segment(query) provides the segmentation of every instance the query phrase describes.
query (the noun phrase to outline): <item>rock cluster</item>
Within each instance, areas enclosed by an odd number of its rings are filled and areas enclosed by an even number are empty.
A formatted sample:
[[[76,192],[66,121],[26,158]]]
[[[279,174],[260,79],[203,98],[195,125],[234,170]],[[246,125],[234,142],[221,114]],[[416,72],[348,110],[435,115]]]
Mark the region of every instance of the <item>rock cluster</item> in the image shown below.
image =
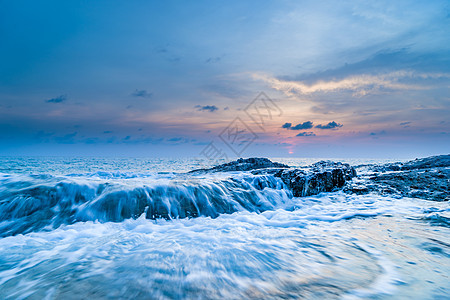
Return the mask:
[[[376,172],[397,171],[415,170],[437,168],[441,168],[450,167],[450,155],[440,155],[438,156],[434,156],[425,158],[417,159],[403,163],[398,162],[396,163],[390,163],[382,165],[378,165],[372,166],[372,170]]]
[[[405,197],[410,197],[438,201],[450,201],[450,155],[437,156],[414,160],[404,163],[396,163],[372,167],[372,172],[362,176],[348,183],[344,189],[347,193],[366,194],[372,192],[380,194]]]
[[[345,185],[346,181],[350,180],[357,175],[354,168],[347,164],[326,161],[322,161],[312,165],[311,167],[303,169],[294,169],[282,170],[274,174],[276,177],[280,177],[283,181],[292,191],[294,196],[297,197],[308,196],[318,194],[322,192],[331,192],[341,188]]]
[[[240,159],[208,169],[202,169],[191,171],[191,173],[227,172],[232,171],[249,171],[256,175],[266,175],[270,174],[281,179],[296,197],[308,196],[318,194],[322,192],[331,192],[343,188],[344,192],[360,194],[375,193],[403,197],[411,197],[439,201],[450,201],[450,155],[442,155],[419,159],[403,163],[392,163],[381,165],[361,165],[360,168],[368,168],[369,172],[356,177],[355,167],[339,162],[321,161],[310,166],[301,168],[291,168],[284,164],[273,162],[266,158],[256,158]]]
[[[235,161],[208,169],[195,170],[190,172],[217,172],[240,171],[252,171],[254,175],[271,174],[282,179],[282,180],[292,191],[294,196],[298,197],[318,194],[322,192],[331,192],[343,187],[347,181],[356,176],[356,172],[354,168],[347,164],[339,163],[328,161],[322,161],[305,168],[291,168],[284,164],[273,162],[266,158],[254,158],[242,159],[242,158]]]

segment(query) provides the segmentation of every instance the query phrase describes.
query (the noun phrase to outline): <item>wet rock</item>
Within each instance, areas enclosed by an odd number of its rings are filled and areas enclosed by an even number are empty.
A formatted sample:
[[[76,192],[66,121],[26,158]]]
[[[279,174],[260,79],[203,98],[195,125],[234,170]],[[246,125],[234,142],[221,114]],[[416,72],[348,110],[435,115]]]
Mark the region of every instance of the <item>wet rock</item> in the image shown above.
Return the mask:
[[[427,169],[432,168],[439,168],[450,167],[450,154],[448,155],[444,155],[428,157],[429,158],[416,159],[403,164],[401,167],[401,170]]]
[[[321,161],[308,168],[302,169],[295,169],[281,170],[273,175],[281,178],[286,185],[292,190],[294,196],[298,197],[314,195],[323,192],[331,192],[342,188],[346,182],[356,176],[356,172],[354,168],[347,164],[325,161]]]
[[[425,158],[417,159],[403,163],[398,162],[394,163],[390,163],[378,166],[372,166],[372,170],[376,172],[400,171],[413,170],[427,169],[434,168],[441,168],[450,167],[450,155],[440,155],[438,156],[434,156]]]
[[[284,183],[292,190],[294,196],[298,197],[318,194],[322,192],[331,192],[343,187],[347,181],[356,176],[356,172],[354,168],[347,164],[339,163],[328,161],[321,161],[308,167],[295,169],[281,163],[273,162],[266,158],[250,158],[248,159],[239,159],[235,161],[208,169],[203,169],[191,171],[196,173],[201,172],[216,172],[239,171],[250,171],[255,175],[272,175],[281,178]]]
[[[404,171],[397,173],[388,173],[375,176],[371,178],[374,184],[374,191],[379,187],[387,187],[392,189],[397,193],[403,196],[438,201],[449,201],[450,181],[450,169],[438,170],[432,170],[418,171],[416,170]]]
[[[417,198],[436,201],[450,201],[450,155],[437,156],[413,160],[405,163],[396,163],[372,167],[373,172],[361,176],[346,184],[344,191],[349,193],[364,194],[371,192],[386,195]]]
[[[276,168],[290,168],[287,165],[275,162],[273,162],[266,158],[250,158],[246,159],[240,158],[238,160],[223,164],[207,169],[199,169],[191,171],[188,173],[211,172],[218,172],[241,171],[249,171],[257,169]]]
[[[400,171],[402,166],[402,163],[388,163],[390,164],[386,164],[379,166],[377,165],[373,166],[369,166],[369,169],[375,172],[383,172],[396,171]]]

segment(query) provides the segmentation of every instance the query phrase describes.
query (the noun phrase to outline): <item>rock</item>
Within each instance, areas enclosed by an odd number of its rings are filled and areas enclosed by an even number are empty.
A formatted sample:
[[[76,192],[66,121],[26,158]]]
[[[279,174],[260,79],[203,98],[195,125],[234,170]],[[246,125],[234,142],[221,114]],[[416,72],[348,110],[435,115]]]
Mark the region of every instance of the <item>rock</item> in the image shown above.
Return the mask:
[[[359,194],[375,193],[397,197],[412,197],[437,201],[450,201],[450,155],[441,155],[427,158],[418,159],[404,163],[392,163],[381,165],[361,165],[365,174],[356,177],[356,170],[348,164],[328,161],[322,161],[305,168],[291,168],[284,164],[273,162],[266,158],[258,158],[240,159],[208,169],[195,170],[190,172],[217,172],[240,171],[250,171],[256,175],[272,175],[280,178],[293,193],[297,197],[313,195],[323,192],[331,192],[343,188],[345,192]]]
[[[347,181],[356,176],[356,172],[354,168],[347,164],[331,162],[329,161],[321,161],[305,169],[295,169],[281,170],[273,175],[280,177],[283,181],[292,191],[294,196],[297,197],[308,196],[318,194],[322,192],[331,192],[343,187]]]
[[[396,171],[400,171],[402,166],[402,164],[400,163],[388,163],[390,164],[386,164],[379,166],[372,166],[370,169],[376,172],[383,172]]]
[[[426,158],[418,159],[404,163],[395,163],[372,167],[373,173],[361,176],[356,180],[347,183],[344,189],[345,192],[359,194],[365,194],[371,192],[386,195],[417,198],[436,201],[450,201],[450,155],[442,155]]]
[[[401,166],[401,170],[427,169],[428,168],[437,168],[450,167],[450,154],[448,155],[444,155],[428,157],[428,158],[417,159],[405,163]]]
[[[434,156],[425,158],[417,159],[403,163],[398,162],[396,163],[390,163],[378,166],[372,166],[372,170],[378,172],[399,171],[414,170],[435,168],[439,168],[450,167],[450,155],[442,155],[438,156]]]
[[[356,172],[354,168],[347,164],[339,163],[328,161],[322,161],[314,164],[308,167],[295,169],[280,163],[273,162],[266,158],[256,158],[242,159],[242,158],[235,161],[208,169],[201,169],[192,171],[189,173],[198,172],[217,172],[240,171],[250,171],[255,175],[272,175],[280,178],[292,191],[294,196],[298,197],[318,194],[322,192],[331,192],[343,187],[347,181],[356,176]]]
[[[396,173],[389,173],[373,176],[371,179],[374,184],[372,188],[375,192],[380,187],[385,188],[389,188],[393,190],[397,193],[403,196],[438,201],[447,201],[449,196],[450,186],[450,169],[441,170],[435,169],[433,170],[415,170],[403,171]]]
[[[362,195],[367,194],[371,191],[369,187],[367,185],[355,184],[350,184],[346,186],[344,190],[346,192],[350,192],[358,195]]]
[[[208,169],[199,169],[191,171],[188,173],[209,172],[219,172],[240,171],[249,171],[257,169],[278,168],[290,168],[287,165],[275,162],[273,162],[266,158],[250,158],[246,159],[240,158],[241,159],[224,164],[219,165]]]

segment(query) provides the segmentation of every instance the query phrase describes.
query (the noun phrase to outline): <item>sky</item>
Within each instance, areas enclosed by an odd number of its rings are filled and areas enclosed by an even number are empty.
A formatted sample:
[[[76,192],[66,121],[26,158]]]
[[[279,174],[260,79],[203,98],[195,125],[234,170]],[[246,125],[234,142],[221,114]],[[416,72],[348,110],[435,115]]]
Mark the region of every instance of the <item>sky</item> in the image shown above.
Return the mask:
[[[411,158],[450,153],[450,3],[446,1],[252,1],[15,1],[0,0],[0,155],[187,157],[298,157]]]

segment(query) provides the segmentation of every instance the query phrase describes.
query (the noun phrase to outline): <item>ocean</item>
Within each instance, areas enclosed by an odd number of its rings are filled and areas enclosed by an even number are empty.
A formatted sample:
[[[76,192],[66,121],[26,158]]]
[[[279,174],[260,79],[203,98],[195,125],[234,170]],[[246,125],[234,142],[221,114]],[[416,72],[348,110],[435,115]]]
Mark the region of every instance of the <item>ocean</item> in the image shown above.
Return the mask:
[[[242,171],[190,174],[186,172],[206,166],[202,159],[26,157],[0,157],[0,299],[361,299],[450,299],[450,207],[448,201],[439,202],[401,196],[372,193],[362,194],[347,193],[341,190],[304,197],[295,197],[281,179],[268,174],[257,175]],[[355,166],[359,175],[369,171],[362,165],[390,163],[397,160],[333,159]],[[270,158],[297,168],[309,165],[320,159]]]

